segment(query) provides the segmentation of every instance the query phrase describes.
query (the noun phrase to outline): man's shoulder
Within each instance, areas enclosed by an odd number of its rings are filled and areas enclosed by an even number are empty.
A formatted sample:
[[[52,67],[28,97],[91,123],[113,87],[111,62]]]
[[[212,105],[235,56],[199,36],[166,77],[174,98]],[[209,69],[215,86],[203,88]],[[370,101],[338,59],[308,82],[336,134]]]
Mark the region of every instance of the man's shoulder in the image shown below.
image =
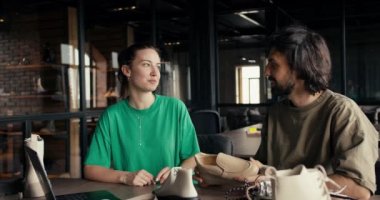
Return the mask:
[[[355,101],[344,95],[339,93],[333,92],[329,90],[325,92],[328,92],[326,102],[326,104],[332,105],[335,107],[344,108],[348,107],[349,108],[359,108]]]

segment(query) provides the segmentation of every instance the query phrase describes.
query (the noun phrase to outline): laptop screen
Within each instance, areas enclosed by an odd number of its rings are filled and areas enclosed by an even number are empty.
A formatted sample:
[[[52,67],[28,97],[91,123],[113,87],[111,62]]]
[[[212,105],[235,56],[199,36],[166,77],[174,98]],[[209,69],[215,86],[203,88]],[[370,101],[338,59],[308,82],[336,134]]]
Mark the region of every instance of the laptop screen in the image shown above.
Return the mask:
[[[54,195],[50,181],[48,178],[47,174],[36,152],[37,151],[35,151],[26,145],[25,144],[25,149],[27,156],[31,162],[34,169],[41,184],[45,194],[47,200],[56,200],[55,195]]]

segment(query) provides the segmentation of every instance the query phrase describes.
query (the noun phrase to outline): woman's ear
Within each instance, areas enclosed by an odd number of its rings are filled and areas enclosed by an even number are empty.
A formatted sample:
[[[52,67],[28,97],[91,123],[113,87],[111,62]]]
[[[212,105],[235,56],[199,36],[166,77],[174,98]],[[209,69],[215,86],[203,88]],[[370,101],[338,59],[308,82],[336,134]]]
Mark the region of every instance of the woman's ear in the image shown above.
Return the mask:
[[[122,65],[121,68],[121,70],[125,76],[129,79],[131,75],[131,71],[129,66],[127,65]]]

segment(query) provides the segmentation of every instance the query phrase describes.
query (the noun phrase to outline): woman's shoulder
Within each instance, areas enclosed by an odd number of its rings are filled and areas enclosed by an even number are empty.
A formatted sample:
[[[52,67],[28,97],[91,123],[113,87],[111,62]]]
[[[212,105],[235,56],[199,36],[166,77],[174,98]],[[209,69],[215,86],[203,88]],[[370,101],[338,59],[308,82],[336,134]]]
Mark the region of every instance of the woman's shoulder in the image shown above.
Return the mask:
[[[116,113],[121,111],[125,109],[123,108],[127,108],[125,107],[127,106],[125,100],[122,100],[118,101],[118,102],[107,107],[105,110],[106,113]]]
[[[167,96],[160,95],[156,95],[159,99],[161,101],[167,103],[179,104],[183,104],[183,102],[179,99],[175,97]]]
[[[186,106],[183,101],[175,97],[167,96],[157,95],[158,99],[161,103],[163,105],[167,106],[182,107],[186,107]]]

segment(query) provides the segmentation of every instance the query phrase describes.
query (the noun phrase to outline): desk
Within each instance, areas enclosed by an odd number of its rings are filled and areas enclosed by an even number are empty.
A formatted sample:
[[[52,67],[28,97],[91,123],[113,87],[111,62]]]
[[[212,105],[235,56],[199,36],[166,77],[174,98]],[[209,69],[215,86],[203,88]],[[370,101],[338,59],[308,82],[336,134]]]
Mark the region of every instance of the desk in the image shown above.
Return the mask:
[[[55,195],[71,194],[73,193],[86,192],[100,190],[106,190],[112,193],[116,196],[121,199],[139,200],[150,199],[154,199],[152,192],[155,186],[138,187],[134,187],[120,184],[106,183],[90,181],[82,179],[70,179],[59,178],[55,179],[51,179],[51,181]],[[200,196],[202,200],[217,200],[224,199],[224,192],[230,188],[226,186],[221,186],[219,187],[201,188],[197,188],[198,195]],[[29,200],[38,199],[42,199],[40,198],[24,198]]]
[[[118,184],[104,183],[89,181],[81,179],[52,179],[52,184],[56,195],[68,194],[72,193],[85,192],[99,190],[108,190],[116,196],[122,199],[130,199],[136,197],[140,195],[146,196],[150,196],[151,192],[154,188],[154,186],[140,187],[134,187]],[[196,188],[201,200],[220,200],[224,199],[224,192],[231,187],[225,186],[216,186],[218,187],[200,188],[198,187]],[[373,196],[370,200],[380,200],[380,196]]]
[[[255,155],[259,147],[261,142],[261,138],[260,133],[251,134],[247,134],[247,131],[251,128],[256,128],[260,127],[261,129],[261,124],[257,124],[249,126],[238,129],[226,131],[222,133],[221,134],[227,137],[232,141],[233,147],[233,155],[235,156],[247,158],[252,157]]]

